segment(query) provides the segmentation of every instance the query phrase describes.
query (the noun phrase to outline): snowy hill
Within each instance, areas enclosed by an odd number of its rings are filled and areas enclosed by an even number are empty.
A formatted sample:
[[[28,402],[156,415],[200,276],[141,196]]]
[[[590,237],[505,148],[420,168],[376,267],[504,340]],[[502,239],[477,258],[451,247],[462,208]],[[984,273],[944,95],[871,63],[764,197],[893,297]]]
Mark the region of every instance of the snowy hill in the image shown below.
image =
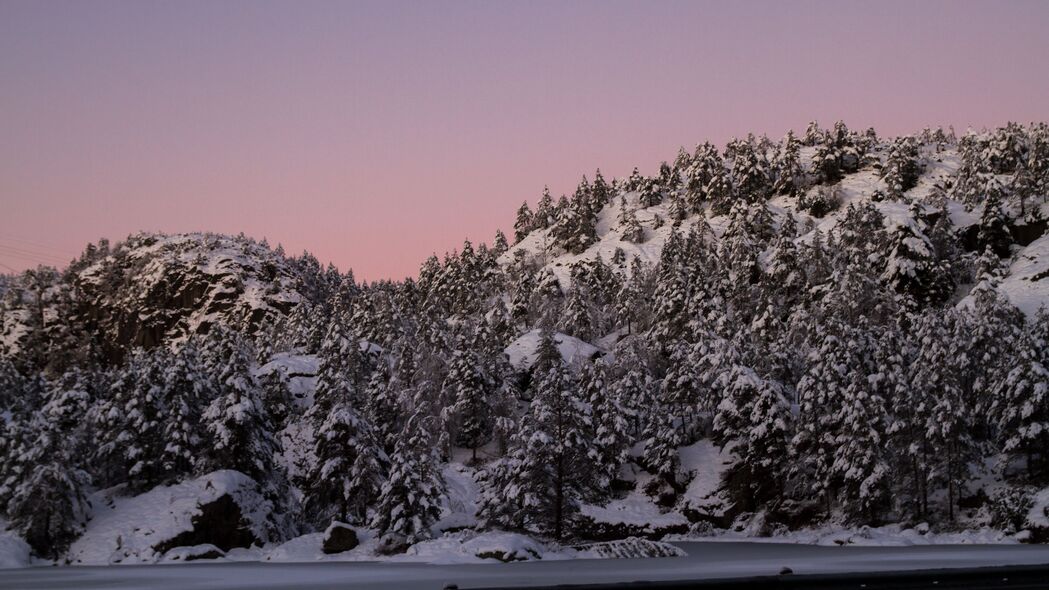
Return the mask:
[[[675,227],[668,221],[673,217],[668,203],[645,206],[638,191],[626,191],[622,200],[613,200],[597,214],[595,225],[596,241],[580,253],[565,252],[552,236],[553,228],[533,230],[499,257],[500,264],[508,265],[521,257],[536,262],[542,271],[555,275],[564,291],[570,287],[573,264],[612,261],[620,250],[623,256],[622,269],[629,268],[634,258],[647,265],[658,263],[664,245],[672,232],[683,234],[705,224],[718,239],[729,225],[729,214],[714,214],[709,208],[698,214],[689,214]],[[961,235],[978,225],[983,206],[970,206],[945,194],[943,189],[956,183],[960,165],[959,148],[923,145],[921,149],[923,168],[913,187],[904,192],[900,200],[884,201],[888,187],[880,172],[887,160],[888,142],[874,146],[871,155],[872,163],[864,169],[844,176],[833,188],[839,202],[836,209],[821,217],[815,217],[798,204],[806,197],[777,196],[769,200],[768,209],[778,227],[786,213],[794,216],[801,230],[794,240],[799,243],[810,242],[816,231],[826,236],[835,231],[850,205],[871,204],[884,215],[884,228],[891,230],[900,225],[914,225],[909,209],[912,202],[920,204],[927,216],[941,203],[931,200],[931,195],[939,189],[953,226]],[[1012,252],[1013,265],[1004,273],[1002,290],[1022,311],[1031,316],[1049,301],[1049,282],[1043,274],[1049,266],[1049,254],[1044,236],[1033,242],[1017,245]],[[1027,220],[1020,217],[1017,203],[1005,202],[1016,227],[1038,226],[1044,232],[1044,220],[1049,219],[1049,205],[1043,200],[1034,202]],[[634,213],[643,231],[643,239],[639,242],[624,240],[623,235],[628,228],[620,221],[625,207]],[[800,149],[800,166],[811,168],[814,147]],[[819,192],[821,186],[806,189],[809,196]],[[766,259],[771,246],[759,258]]]
[[[139,234],[115,245],[93,244],[67,270],[39,269],[0,281],[0,494],[6,563],[27,564],[24,539],[38,558],[79,563],[145,563],[216,559],[470,562],[677,554],[653,542],[665,538],[750,537],[837,544],[956,541],[1049,542],[1049,315],[1040,311],[1049,301],[1049,125],[1014,125],[959,137],[941,129],[893,139],[837,125],[775,140],[754,137],[682,151],[653,176],[584,180],[574,194],[519,208],[513,245],[505,236],[424,261],[416,280],[370,283],[242,236]]]

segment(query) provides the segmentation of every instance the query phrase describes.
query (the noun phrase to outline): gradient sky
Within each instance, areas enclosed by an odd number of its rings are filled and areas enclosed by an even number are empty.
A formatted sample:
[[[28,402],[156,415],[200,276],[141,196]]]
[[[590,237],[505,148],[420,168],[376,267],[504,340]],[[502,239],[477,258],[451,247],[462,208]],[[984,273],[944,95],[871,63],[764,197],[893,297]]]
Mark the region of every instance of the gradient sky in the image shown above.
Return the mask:
[[[634,165],[651,174],[682,145],[765,131],[775,138],[814,119],[899,135],[928,125],[993,126],[1009,121],[1049,120],[1049,2],[841,2],[538,2],[488,2],[29,1],[0,0],[0,272],[69,259],[100,236],[118,240],[137,230],[246,232],[297,253],[305,248],[366,280],[414,275],[425,256],[459,247],[464,238],[488,242],[496,228],[510,229],[516,207],[525,199],[534,203],[547,183],[555,193],[570,192],[583,174],[600,167],[607,177],[627,175]]]

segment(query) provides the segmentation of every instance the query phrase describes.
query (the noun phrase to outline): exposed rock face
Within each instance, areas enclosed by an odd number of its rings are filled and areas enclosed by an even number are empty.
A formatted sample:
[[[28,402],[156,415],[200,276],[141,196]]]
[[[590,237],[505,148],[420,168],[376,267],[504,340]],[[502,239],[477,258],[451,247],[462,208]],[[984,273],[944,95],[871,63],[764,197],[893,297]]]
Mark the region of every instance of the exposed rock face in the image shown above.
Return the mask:
[[[322,545],[322,549],[325,554],[333,554],[340,553],[351,550],[357,547],[359,542],[356,532],[349,525],[338,522],[333,522],[326,530]]]
[[[211,544],[225,552],[237,547],[246,548],[259,542],[243,517],[240,507],[230,494],[224,494],[215,500],[200,506],[200,514],[192,518],[193,529],[182,533],[155,546],[155,551],[162,554],[176,547],[194,546]]]
[[[118,361],[129,347],[154,347],[196,334],[205,334],[216,322],[250,333],[267,321],[290,312],[302,301],[311,301],[308,286],[298,262],[250,238],[197,233],[170,235],[141,233],[88,260],[74,262],[64,273],[49,278],[39,287],[15,283],[6,287],[23,294],[8,301],[5,317],[0,317],[0,342],[13,352],[31,338],[37,324],[59,312],[63,319],[70,319],[98,341],[108,359]]]
[[[80,272],[78,276],[85,298],[93,303],[92,307],[101,326],[107,328],[120,344],[150,347],[194,333],[205,333],[215,321],[246,328],[249,332],[268,317],[289,312],[303,298],[296,288],[296,277],[288,264],[266,247],[252,241],[230,237],[199,234],[161,236],[145,234],[131,237],[124,243],[123,254],[115,253]]]

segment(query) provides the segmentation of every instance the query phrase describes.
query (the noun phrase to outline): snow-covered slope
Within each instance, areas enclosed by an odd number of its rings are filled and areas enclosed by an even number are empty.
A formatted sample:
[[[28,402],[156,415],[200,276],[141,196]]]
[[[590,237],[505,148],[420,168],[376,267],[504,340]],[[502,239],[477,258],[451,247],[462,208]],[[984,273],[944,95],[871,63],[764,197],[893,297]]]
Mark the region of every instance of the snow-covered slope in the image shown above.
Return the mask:
[[[529,370],[537,360],[537,354],[542,332],[537,329],[526,332],[513,341],[505,350],[511,366],[518,370]],[[556,332],[553,337],[559,352],[566,364],[570,365],[600,357],[609,355],[595,346],[571,336]]]
[[[1008,297],[1011,303],[1031,317],[1042,307],[1049,309],[1049,233],[1039,238],[1017,253],[1013,260],[1008,273],[999,286],[1000,291]]]
[[[714,215],[709,209],[702,214],[691,214],[674,229],[667,202],[645,208],[639,201],[639,192],[625,194],[625,207],[633,209],[644,231],[644,241],[636,244],[623,239],[623,228],[618,222],[622,209],[619,200],[614,200],[599,212],[596,227],[597,241],[579,254],[568,253],[557,247],[549,229],[534,230],[501,256],[499,262],[507,266],[519,257],[534,261],[557,277],[563,290],[570,285],[572,264],[600,259],[608,263],[619,249],[623,251],[627,268],[635,257],[648,265],[657,262],[668,237],[675,230],[683,234],[702,224],[708,225],[714,237],[721,237],[728,224],[728,215]],[[848,206],[871,202],[882,215],[887,229],[912,223],[908,202],[879,199],[888,189],[878,170],[879,164],[845,176],[831,188],[840,197],[840,207],[820,218],[814,217],[799,207],[799,197],[775,196],[767,204],[777,226],[788,212],[797,220],[800,233],[795,241],[802,243],[810,241],[817,231],[824,235],[833,232],[843,218]],[[1002,289],[1021,310],[1030,315],[1036,312],[1039,305],[1049,300],[1049,281],[1044,276],[1049,267],[1049,241],[1044,236],[1015,253]],[[927,201],[937,186],[941,188],[954,182],[961,163],[958,149],[948,147],[938,152],[924,145],[921,151],[924,168],[915,186],[905,193],[905,199],[925,204],[927,214],[933,212]],[[953,225],[959,232],[980,222],[980,208],[968,209],[959,201],[948,199],[946,205]],[[800,161],[803,167],[810,166],[814,148],[802,148]],[[886,150],[882,145],[871,155],[883,164]],[[1005,202],[1005,209],[1014,217],[1020,212],[1015,205]],[[1049,206],[1043,206],[1041,216],[1049,216]],[[819,186],[807,189],[811,193],[821,190]]]
[[[266,538],[265,523],[269,511],[267,501],[261,497],[253,480],[236,471],[219,471],[195,479],[169,486],[160,486],[140,495],[122,497],[119,490],[100,491],[91,497],[92,513],[85,532],[70,548],[66,558],[71,564],[100,565],[156,562],[167,550],[168,546],[197,545],[201,543],[171,543],[181,535],[195,530],[203,507],[229,496],[239,508],[236,512],[246,535],[262,541]],[[222,535],[230,533],[228,526],[238,527],[224,522],[224,527],[200,523],[202,535]]]

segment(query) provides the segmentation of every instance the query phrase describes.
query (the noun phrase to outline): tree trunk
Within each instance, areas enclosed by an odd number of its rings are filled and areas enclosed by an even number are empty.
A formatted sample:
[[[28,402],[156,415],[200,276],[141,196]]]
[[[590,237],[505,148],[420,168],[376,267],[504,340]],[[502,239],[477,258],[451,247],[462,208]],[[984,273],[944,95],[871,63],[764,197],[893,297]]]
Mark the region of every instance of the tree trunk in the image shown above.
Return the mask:
[[[564,488],[563,467],[563,453],[558,453],[556,468],[556,479],[555,516],[555,538],[559,541],[562,537]]]

